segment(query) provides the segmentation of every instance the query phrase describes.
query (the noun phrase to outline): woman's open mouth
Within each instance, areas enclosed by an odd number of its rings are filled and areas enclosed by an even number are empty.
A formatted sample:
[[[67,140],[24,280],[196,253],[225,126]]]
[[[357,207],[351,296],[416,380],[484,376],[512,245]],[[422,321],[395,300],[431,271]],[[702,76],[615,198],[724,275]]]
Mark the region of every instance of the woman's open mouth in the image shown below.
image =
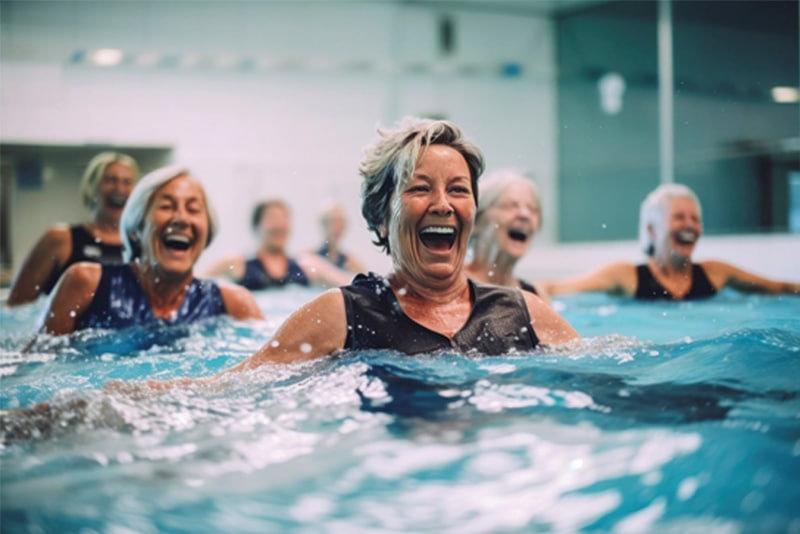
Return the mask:
[[[512,228],[508,230],[508,235],[511,240],[522,242],[526,242],[528,239],[528,234],[521,230]]]
[[[419,233],[420,238],[424,246],[432,250],[442,252],[450,250],[454,245],[456,238],[456,229],[449,226],[428,226],[421,229]]]
[[[677,231],[674,235],[675,240],[680,244],[689,245],[695,243],[699,237],[699,233],[693,230],[687,229]]]
[[[182,251],[188,250],[191,246],[193,241],[189,236],[179,234],[169,233],[162,238],[162,241],[165,247],[171,250]]]
[[[123,208],[127,201],[128,197],[129,196],[125,195],[114,194],[107,197],[107,204],[112,207],[117,208]]]

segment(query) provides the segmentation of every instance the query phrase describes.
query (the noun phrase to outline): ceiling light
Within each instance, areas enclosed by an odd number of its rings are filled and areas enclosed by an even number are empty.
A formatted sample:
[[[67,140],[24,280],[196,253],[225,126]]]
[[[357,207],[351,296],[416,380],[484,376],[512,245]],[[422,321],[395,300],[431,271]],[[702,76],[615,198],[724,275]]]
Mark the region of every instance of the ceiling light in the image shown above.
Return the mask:
[[[771,88],[771,93],[773,100],[777,103],[796,103],[800,102],[800,90],[796,87],[779,86]]]
[[[122,50],[110,48],[105,48],[103,49],[98,49],[91,52],[88,57],[88,60],[90,64],[101,67],[117,66],[123,60],[123,55]]]

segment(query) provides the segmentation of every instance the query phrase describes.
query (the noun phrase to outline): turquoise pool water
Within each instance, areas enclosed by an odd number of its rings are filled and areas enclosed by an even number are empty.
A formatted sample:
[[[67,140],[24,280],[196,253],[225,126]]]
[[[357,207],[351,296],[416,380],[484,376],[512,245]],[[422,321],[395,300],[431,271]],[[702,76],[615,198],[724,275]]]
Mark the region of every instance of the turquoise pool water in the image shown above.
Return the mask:
[[[44,342],[31,354],[20,354],[42,305],[2,312],[2,409],[49,400],[62,409],[81,399],[88,403],[85,420],[54,425],[46,435],[6,443],[0,451],[2,532],[371,532],[800,532],[800,298],[748,296],[728,291],[707,302],[646,304],[591,294],[559,299],[554,304],[586,338],[580,347],[559,353],[472,358],[446,354],[412,358],[386,352],[351,354],[307,364],[264,368],[212,388],[181,389],[151,397],[98,391],[109,380],[208,375],[242,360],[262,344],[291,310],[315,295],[308,289],[257,295],[268,321],[253,323],[217,320],[182,331],[89,332]]]

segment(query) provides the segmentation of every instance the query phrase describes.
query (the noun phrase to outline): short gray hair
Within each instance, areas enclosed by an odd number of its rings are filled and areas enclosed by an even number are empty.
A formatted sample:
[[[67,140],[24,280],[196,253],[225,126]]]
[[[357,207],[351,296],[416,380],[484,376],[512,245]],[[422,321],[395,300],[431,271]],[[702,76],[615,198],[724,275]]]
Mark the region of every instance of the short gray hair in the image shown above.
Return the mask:
[[[494,171],[481,180],[480,191],[480,195],[481,201],[477,208],[476,217],[477,221],[486,210],[495,204],[499,199],[506,188],[513,183],[518,182],[525,183],[530,189],[531,193],[541,218],[541,198],[536,184],[532,177],[527,173],[521,170],[513,168],[505,168]]]
[[[191,172],[187,167],[179,165],[171,165],[154,170],[143,177],[134,188],[123,210],[120,223],[120,231],[124,249],[124,260],[128,262],[140,256],[141,250],[136,233],[141,230],[153,195],[160,188],[167,183],[176,178],[184,176],[192,176]],[[206,247],[211,243],[218,230],[218,220],[204,187],[200,184],[204,196],[208,216],[209,230]]]
[[[659,186],[646,196],[641,205],[640,212],[639,241],[643,251],[649,256],[653,256],[655,252],[653,239],[648,230],[649,226],[655,229],[662,227],[670,202],[675,198],[690,198],[697,204],[699,215],[702,215],[701,204],[695,193],[687,185],[672,183],[667,183]]]
[[[133,172],[134,176],[134,180],[138,180],[139,174],[139,169],[136,161],[130,156],[119,152],[107,151],[98,154],[91,159],[84,172],[80,185],[80,194],[84,205],[88,208],[93,208],[95,203],[95,198],[99,185],[108,166],[114,163],[119,163],[128,166]]]
[[[450,121],[405,117],[396,129],[378,129],[379,137],[374,143],[365,148],[364,155],[359,167],[359,173],[364,179],[362,186],[362,214],[368,225],[368,229],[376,234],[377,238],[374,244],[382,248],[388,255],[390,251],[388,237],[381,234],[381,227],[387,223],[391,198],[412,176],[424,147],[436,144],[448,146],[459,152],[465,159],[469,169],[475,203],[478,204],[478,186],[477,181],[484,169],[484,159],[480,150],[465,137],[461,129]]]

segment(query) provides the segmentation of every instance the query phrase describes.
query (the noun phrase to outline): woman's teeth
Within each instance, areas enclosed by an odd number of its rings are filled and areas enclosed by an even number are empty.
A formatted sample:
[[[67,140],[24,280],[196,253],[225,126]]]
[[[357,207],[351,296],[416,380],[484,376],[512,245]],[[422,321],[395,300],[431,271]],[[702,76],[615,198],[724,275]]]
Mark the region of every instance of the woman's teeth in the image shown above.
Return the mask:
[[[698,238],[698,234],[695,230],[684,230],[678,231],[675,235],[677,241],[682,244],[691,244],[695,242]]]
[[[191,238],[187,236],[178,234],[168,233],[163,237],[164,244],[168,247],[177,249],[184,250],[188,249],[191,245]]]
[[[452,247],[455,241],[456,231],[453,227],[441,226],[429,226],[420,230],[420,238],[426,246],[435,248],[441,246]]]

